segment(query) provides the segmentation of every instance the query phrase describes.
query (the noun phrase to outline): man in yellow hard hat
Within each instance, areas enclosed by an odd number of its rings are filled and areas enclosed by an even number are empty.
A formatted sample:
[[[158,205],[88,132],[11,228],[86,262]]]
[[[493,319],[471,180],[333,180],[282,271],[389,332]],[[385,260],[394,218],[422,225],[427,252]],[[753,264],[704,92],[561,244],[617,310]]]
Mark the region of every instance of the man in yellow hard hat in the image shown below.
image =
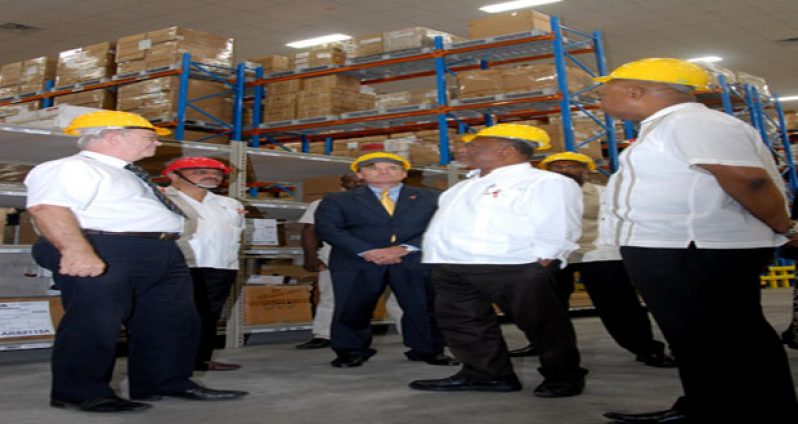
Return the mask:
[[[533,168],[529,163],[536,149],[544,150],[550,147],[548,133],[536,127],[514,124],[498,124],[463,138],[466,150],[458,158],[473,169],[470,178],[451,187],[440,196],[439,207],[425,235],[422,249],[425,263],[433,265],[432,279],[436,290],[436,315],[449,349],[464,365],[460,372],[447,378],[415,381],[409,385],[413,389],[435,391],[483,391],[500,392],[519,391],[522,386],[513,368],[497,317],[492,307],[495,302],[535,342],[540,352],[540,372],[545,378],[533,392],[538,397],[566,397],[580,394],[584,387],[587,370],[581,368],[574,329],[556,291],[555,274],[566,262],[568,255],[576,249],[581,230],[582,198],[578,185],[568,178]]]
[[[399,155],[384,152],[375,152],[360,156],[352,162],[351,168],[366,184],[348,191],[326,195],[318,207],[315,217],[315,228],[320,238],[332,246],[329,263],[333,286],[335,307],[331,330],[331,346],[337,356],[331,363],[332,367],[345,368],[362,366],[376,351],[371,346],[371,318],[378,299],[388,284],[403,311],[402,322],[402,335],[406,346],[411,349],[404,354],[412,361],[421,361],[434,365],[457,365],[456,361],[443,354],[444,343],[432,314],[432,291],[429,281],[429,268],[420,262],[422,236],[435,210],[439,193],[433,190],[407,186],[402,183],[411,164]]]
[[[763,316],[759,293],[759,274],[773,256],[774,248],[798,237],[798,225],[790,220],[786,206],[785,187],[771,153],[754,128],[736,118],[697,103],[693,92],[707,86],[708,76],[699,66],[676,59],[650,58],[624,64],[607,76],[599,78],[602,109],[613,117],[641,122],[640,135],[620,156],[620,168],[608,182],[605,207],[612,243],[620,246],[624,265],[666,338],[677,361],[684,394],[669,410],[640,414],[611,412],[604,415],[621,423],[699,423],[739,422],[798,423],[798,405],[787,359],[777,334]]]
[[[578,272],[582,281],[602,322],[609,333],[618,344],[636,355],[636,360],[652,367],[671,368],[675,366],[673,358],[665,352],[665,344],[654,338],[647,310],[643,307],[623,265],[618,247],[599,244],[601,215],[600,208],[604,187],[584,181],[589,172],[594,172],[597,168],[593,160],[587,155],[573,152],[564,152],[549,155],[540,163],[539,168],[572,178],[582,188],[584,207],[582,222],[582,236],[579,241],[579,248],[569,256],[569,265],[558,273],[558,287],[567,307],[568,299],[574,287],[574,274]]]
[[[33,245],[33,256],[40,265],[52,271],[54,280],[60,289],[65,312],[56,333],[52,358],[51,406],[93,412],[132,412],[147,409],[151,405],[119,398],[110,386],[120,328],[125,325],[129,339],[128,373],[131,398],[156,399],[163,395],[198,400],[219,400],[242,397],[246,392],[213,390],[202,387],[190,380],[198,339],[199,324],[191,296],[192,288],[188,268],[175,241],[182,230],[185,213],[149,182],[145,171],[132,163],[153,155],[160,144],[156,136],[170,133],[135,114],[113,111],[100,111],[77,116],[65,130],[67,134],[78,135],[79,154],[37,165],[26,177],[27,206],[42,237]]]

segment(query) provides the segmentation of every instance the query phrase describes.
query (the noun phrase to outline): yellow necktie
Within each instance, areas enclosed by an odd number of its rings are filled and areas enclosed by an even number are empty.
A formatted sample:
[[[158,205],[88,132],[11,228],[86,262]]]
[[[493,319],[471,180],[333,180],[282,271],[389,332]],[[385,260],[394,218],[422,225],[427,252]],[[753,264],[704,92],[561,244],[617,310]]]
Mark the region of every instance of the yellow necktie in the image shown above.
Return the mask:
[[[389,191],[386,190],[381,192],[380,202],[390,216],[393,216],[395,209],[395,204],[393,200],[389,197]]]
[[[395,209],[395,202],[390,198],[388,189],[381,192],[380,198],[380,202],[390,216],[393,216]],[[396,235],[392,234],[390,241],[392,243],[396,241]]]

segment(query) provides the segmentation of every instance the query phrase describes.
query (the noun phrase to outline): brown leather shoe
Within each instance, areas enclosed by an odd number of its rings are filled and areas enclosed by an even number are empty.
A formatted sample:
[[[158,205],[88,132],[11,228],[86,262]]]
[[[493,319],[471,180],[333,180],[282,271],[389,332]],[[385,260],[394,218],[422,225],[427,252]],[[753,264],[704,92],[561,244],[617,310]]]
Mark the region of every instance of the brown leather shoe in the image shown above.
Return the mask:
[[[194,368],[197,371],[230,371],[239,369],[242,365],[211,361],[207,361],[201,365]]]

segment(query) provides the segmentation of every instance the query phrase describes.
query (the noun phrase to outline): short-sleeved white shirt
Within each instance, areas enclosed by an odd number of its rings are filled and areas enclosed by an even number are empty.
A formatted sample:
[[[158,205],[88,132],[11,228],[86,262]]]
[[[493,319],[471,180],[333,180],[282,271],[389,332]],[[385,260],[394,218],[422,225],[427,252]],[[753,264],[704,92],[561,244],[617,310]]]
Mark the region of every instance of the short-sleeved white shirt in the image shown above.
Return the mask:
[[[311,202],[308,206],[306,210],[297,222],[303,224],[315,225],[315,213],[322,199],[318,199]],[[319,258],[326,264],[329,262],[329,258],[331,250],[331,246],[327,242],[323,242],[322,247],[318,250],[317,254]]]
[[[766,171],[783,194],[787,192],[770,152],[754,128],[740,120],[697,103],[683,103],[662,109],[642,122],[639,139],[621,154],[619,170],[610,179],[604,199],[613,244],[623,246],[670,248],[685,248],[693,241],[698,248],[726,249],[768,247],[779,246],[787,240],[754,216],[724,191],[712,174],[697,165],[711,164],[762,168]]]
[[[113,232],[181,232],[183,227],[183,218],[167,209],[155,196],[149,186],[130,171],[124,168],[129,163],[117,158],[89,151],[82,151],[75,155],[60,159],[43,163],[33,168],[25,179],[27,190],[27,207],[44,204],[69,208],[75,215],[81,228]]]
[[[168,187],[166,193],[188,216],[184,232],[178,242],[189,267],[196,267],[222,269],[239,269],[239,257],[238,253],[241,235],[244,228],[244,207],[240,202],[232,198],[208,192],[200,202],[173,187]]]

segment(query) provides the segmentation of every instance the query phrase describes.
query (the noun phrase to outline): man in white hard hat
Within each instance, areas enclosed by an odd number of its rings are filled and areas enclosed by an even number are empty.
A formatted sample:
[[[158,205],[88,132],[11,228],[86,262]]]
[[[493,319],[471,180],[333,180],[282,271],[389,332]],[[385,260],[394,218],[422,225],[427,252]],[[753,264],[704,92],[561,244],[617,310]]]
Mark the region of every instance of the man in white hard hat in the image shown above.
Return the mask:
[[[620,167],[608,182],[605,208],[614,244],[619,245],[627,271],[661,329],[676,359],[684,394],[669,410],[640,414],[610,412],[604,416],[623,423],[714,423],[729,422],[798,423],[798,404],[787,358],[778,336],[762,314],[759,275],[773,256],[775,247],[798,238],[798,225],[788,217],[784,183],[770,152],[754,128],[736,118],[697,103],[693,91],[707,87],[708,75],[698,66],[678,59],[650,58],[628,63],[600,79],[601,108],[615,118],[641,122],[640,135],[620,156]]]

